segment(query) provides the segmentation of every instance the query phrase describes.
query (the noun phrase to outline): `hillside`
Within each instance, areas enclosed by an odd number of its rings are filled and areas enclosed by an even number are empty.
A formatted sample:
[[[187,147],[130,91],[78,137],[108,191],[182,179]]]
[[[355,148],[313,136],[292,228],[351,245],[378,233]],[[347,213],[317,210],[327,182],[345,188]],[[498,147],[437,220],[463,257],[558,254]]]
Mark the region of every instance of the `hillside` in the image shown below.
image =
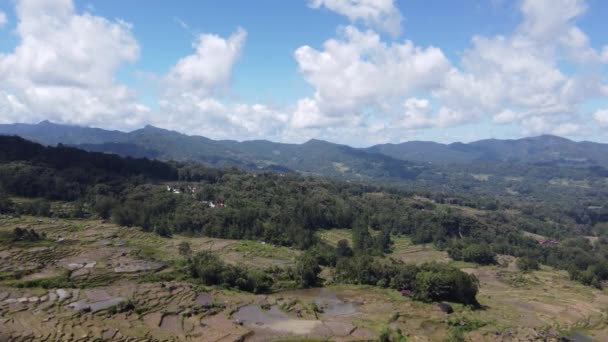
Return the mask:
[[[0,134],[17,135],[43,144],[54,145],[61,143],[75,146],[91,151],[114,153],[125,156],[156,158],[165,160],[194,161],[217,167],[236,167],[253,170],[263,169],[291,170],[316,175],[355,179],[385,179],[389,178],[404,179],[414,178],[420,171],[410,163],[380,154],[369,153],[363,150],[318,140],[312,140],[303,144],[285,144],[266,141],[251,141],[241,142],[224,140],[218,141],[199,136],[190,136],[150,126],[127,133],[53,124],[47,121],[36,125],[0,125]]]
[[[160,162],[85,151],[63,146],[47,147],[15,137],[0,137],[0,301],[0,315],[5,318],[0,338],[11,339],[29,332],[59,340],[74,335],[106,339],[143,338],[151,333],[183,340],[213,336],[217,338],[267,337],[366,340],[388,336],[397,341],[405,335],[439,341],[469,339],[487,341],[575,336],[605,336],[607,329],[601,307],[608,299],[602,289],[608,277],[606,270],[608,215],[589,217],[583,222],[566,206],[555,209],[545,204],[509,203],[483,199],[472,194],[450,195],[426,191],[419,193],[391,187],[374,186],[294,174],[213,169],[194,164]],[[344,147],[328,146],[329,153],[355,153]],[[316,152],[325,142],[311,141],[303,145]],[[47,335],[48,326],[59,327]]]
[[[592,165],[596,164],[606,166],[608,165],[608,144],[604,144],[589,142],[575,142],[567,139],[549,135],[513,140],[501,140],[493,139],[476,141],[466,144],[462,143],[442,144],[431,142],[407,142],[399,144],[390,144],[378,145],[368,148],[369,151],[385,154],[394,158],[405,160],[446,164],[476,161],[510,162],[517,163],[545,163],[549,162],[558,163]]]
[[[73,145],[92,151],[116,153],[125,156],[156,158],[167,160],[196,161],[219,167],[237,167],[251,169],[280,168],[319,175],[357,179],[411,179],[418,174],[423,166],[416,166],[411,163],[454,164],[468,162],[503,162],[533,164],[542,163],[556,163],[568,165],[593,165],[608,166],[608,144],[588,142],[575,142],[567,139],[549,135],[513,140],[490,139],[467,143],[442,144],[433,142],[414,141],[397,144],[385,144],[364,148],[355,148],[314,139],[302,144],[288,144],[259,140],[238,142],[233,140],[214,140],[199,136],[191,136],[151,126],[129,132],[111,131],[100,129],[56,124],[45,121],[35,125],[23,124],[0,125],[0,134],[21,136],[27,139],[49,145],[64,144]]]
[[[17,137],[0,137],[0,312],[5,320],[0,338],[9,339],[33,331],[38,335],[51,325],[62,328],[48,336],[58,340],[70,335],[141,338],[149,332],[178,336],[180,340],[205,336],[253,336],[263,341],[269,334],[290,339],[304,336],[323,339],[376,339],[384,335],[398,341],[404,334],[439,340],[499,340],[577,336],[606,336],[605,315],[598,309],[608,300],[603,289],[608,279],[608,211],[598,206],[579,212],[575,207],[525,201],[502,202],[468,193],[458,195],[341,181],[329,178],[300,176],[294,173],[248,172],[232,169],[215,169],[191,163],[169,163],[90,152],[64,146],[46,147]],[[329,146],[329,153],[354,153],[346,147]],[[303,145],[316,152],[325,142],[311,141]],[[431,333],[421,322],[434,326]]]

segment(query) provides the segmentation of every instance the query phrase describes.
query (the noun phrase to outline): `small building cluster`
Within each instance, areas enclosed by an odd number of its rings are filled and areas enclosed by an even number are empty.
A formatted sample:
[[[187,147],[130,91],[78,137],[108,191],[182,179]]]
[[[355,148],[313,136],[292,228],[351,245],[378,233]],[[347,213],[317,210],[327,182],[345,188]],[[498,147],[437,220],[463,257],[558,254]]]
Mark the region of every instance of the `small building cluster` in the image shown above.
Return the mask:
[[[207,205],[207,206],[211,208],[215,208],[217,207],[221,208],[225,207],[225,206],[224,202],[220,200],[215,200],[217,201],[202,201],[202,203]]]
[[[166,188],[168,193],[169,192],[176,194],[185,193],[189,193],[193,194],[196,193],[197,189],[195,186],[185,185],[187,186],[173,187],[169,185],[168,184]]]
[[[544,239],[539,241],[540,245],[547,246],[554,245],[558,245],[559,243],[559,241],[554,239]]]

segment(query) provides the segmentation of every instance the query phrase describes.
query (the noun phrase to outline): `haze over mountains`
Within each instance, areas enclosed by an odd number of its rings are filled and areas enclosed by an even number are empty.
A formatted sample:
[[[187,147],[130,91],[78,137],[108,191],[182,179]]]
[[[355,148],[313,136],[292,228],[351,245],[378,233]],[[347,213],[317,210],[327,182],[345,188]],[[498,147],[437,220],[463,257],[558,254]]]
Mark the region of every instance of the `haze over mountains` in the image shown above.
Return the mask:
[[[199,136],[191,136],[151,126],[129,132],[113,131],[96,128],[63,125],[44,121],[38,124],[10,124],[0,125],[0,135],[17,135],[27,139],[49,145],[63,144],[75,146],[86,150],[113,153],[125,156],[154,158],[163,160],[196,161],[219,167],[239,167],[247,169],[291,170],[310,174],[364,178],[414,178],[428,163],[439,164],[448,164],[468,162],[554,163],[608,166],[608,144],[589,142],[575,142],[567,139],[549,135],[513,140],[483,140],[470,143],[443,144],[432,142],[414,141],[397,144],[383,144],[361,149],[319,140],[310,140],[302,144],[289,144],[258,140],[240,142],[232,140],[214,140]]]

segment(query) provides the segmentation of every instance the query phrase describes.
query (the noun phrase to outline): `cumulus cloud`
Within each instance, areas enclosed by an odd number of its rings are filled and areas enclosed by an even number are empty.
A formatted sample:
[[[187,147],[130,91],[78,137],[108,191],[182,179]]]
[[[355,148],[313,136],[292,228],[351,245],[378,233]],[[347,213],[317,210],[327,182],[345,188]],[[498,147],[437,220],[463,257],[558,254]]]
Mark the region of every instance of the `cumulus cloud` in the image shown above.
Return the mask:
[[[122,21],[112,21],[87,13],[77,14],[72,0],[17,0],[16,4],[18,44],[12,53],[0,54],[0,103],[8,114],[2,121],[11,121],[11,113],[20,113],[19,121],[32,121],[44,118],[62,122],[89,124],[114,122],[123,125],[138,125],[148,109],[137,102],[134,92],[125,86],[115,82],[114,75],[121,65],[134,62],[138,59],[140,47],[132,34],[130,25]],[[126,115],[131,115],[126,119],[122,117]]]
[[[521,118],[525,116],[525,114],[518,112],[513,111],[509,109],[505,109],[493,116],[493,122],[497,124],[508,124],[516,121]]]
[[[289,119],[288,114],[264,104],[250,104],[226,103],[221,98],[221,89],[227,87],[232,76],[233,69],[239,58],[245,44],[247,32],[240,28],[227,39],[213,34],[200,34],[193,45],[194,52],[178,60],[164,77],[164,96],[160,103],[160,110],[148,119],[154,124],[194,134],[201,134],[214,138],[230,138],[249,139],[267,137],[275,137],[279,135]]]
[[[432,106],[427,99],[410,98],[406,100],[403,105],[404,109],[404,115],[398,119],[398,126],[403,128],[412,130],[436,127],[441,128],[448,127],[464,123],[465,122],[471,119],[461,112],[442,106],[434,114]]]
[[[521,131],[524,136],[548,134],[563,136],[583,136],[589,134],[589,127],[584,123],[574,122],[572,117],[565,115],[556,117],[538,116],[528,116],[522,119],[520,123],[521,127]]]
[[[608,127],[608,109],[600,109],[595,112],[593,116],[595,120],[600,126],[604,127]]]
[[[0,12],[0,28],[2,28],[5,24],[6,26],[7,21],[7,17],[5,13],[1,11]]]
[[[226,39],[216,35],[210,34],[201,34],[193,45],[196,52],[181,59],[170,69],[166,78],[169,92],[183,96],[208,96],[216,89],[226,84],[230,79],[233,67],[239,57],[246,38],[246,31],[239,28],[236,32]]]
[[[368,26],[376,28],[389,33],[394,36],[400,35],[402,18],[400,11],[396,7],[393,0],[309,0],[309,7],[316,8],[324,7],[339,14],[346,16],[352,22],[361,22]]]
[[[523,20],[511,34],[491,37],[473,36],[470,47],[464,51],[458,64],[452,65],[439,48],[432,47],[422,48],[407,40],[402,43],[387,43],[373,30],[362,31],[352,26],[340,30],[338,37],[325,42],[321,51],[305,45],[296,50],[295,55],[301,74],[315,89],[314,95],[298,101],[291,124],[300,127],[328,127],[341,125],[353,118],[366,127],[365,113],[372,113],[373,121],[394,122],[400,127],[410,130],[454,126],[489,119],[496,124],[519,124],[525,131],[560,134],[574,134],[582,129],[567,122],[578,114],[581,105],[591,98],[608,94],[608,88],[592,66],[608,61],[608,46],[600,51],[591,46],[589,37],[577,26],[576,21],[588,9],[584,0],[523,0],[520,5]],[[334,7],[356,3],[335,1]],[[574,66],[569,72],[563,71],[563,64]],[[329,6],[322,1],[316,1],[315,6]],[[422,95],[429,99],[409,98],[413,95]]]
[[[581,125],[575,123],[567,122],[569,123],[564,123],[557,125],[558,126],[553,129],[553,134],[564,136],[578,135],[582,133],[581,132],[583,128]]]
[[[399,126],[408,129],[416,129],[432,127],[433,126],[433,122],[429,116],[432,111],[432,107],[430,103],[427,99],[410,98],[403,103],[404,113],[403,118],[401,118]]]
[[[583,65],[587,68],[604,60],[601,52],[592,48],[586,34],[576,25],[575,20],[585,12],[586,6],[583,0],[542,0],[538,1],[525,0],[520,4],[524,20],[512,35],[490,37],[474,36],[471,47],[464,52],[461,62],[462,68],[449,71],[442,85],[433,91],[433,95],[446,106],[473,115],[492,114],[495,123],[503,124],[519,122],[531,131],[554,131],[565,134],[574,132],[573,125],[563,126],[560,130],[554,127],[564,114],[575,115],[586,100],[602,95],[606,86],[596,74],[584,72],[567,73],[561,70],[561,64]]]
[[[139,59],[140,48],[129,23],[119,20],[111,20],[76,10],[72,0],[15,0],[18,44],[12,52],[0,55],[0,122],[50,120],[71,123],[129,129],[148,123],[189,133],[218,138],[256,139],[263,138],[291,141],[306,140],[311,136],[361,145],[386,139],[403,140],[404,135],[434,128],[446,128],[473,122],[488,121],[498,124],[519,126],[526,135],[547,133],[576,136],[587,130],[580,109],[591,97],[608,96],[608,86],[600,71],[603,63],[608,63],[608,46],[595,49],[576,21],[588,10],[584,0],[521,0],[522,21],[511,33],[489,37],[477,35],[453,64],[438,47],[417,45],[409,40],[388,40],[379,31],[399,35],[402,17],[393,0],[309,0],[310,7],[331,10],[347,17],[353,24],[338,29],[336,37],[326,40],[321,47],[301,46],[293,54],[303,79],[315,89],[288,107],[278,107],[261,103],[245,104],[232,101],[229,88],[234,69],[245,47],[247,32],[240,28],[227,37],[211,34],[199,34],[194,40],[191,53],[176,61],[165,74],[154,77],[160,85],[159,108],[152,110],[138,102],[136,93],[115,79],[118,69]],[[608,112],[599,109],[593,116],[597,124],[608,128]]]
[[[414,45],[411,41],[387,44],[383,42],[378,34],[371,30],[361,31],[351,25],[340,31],[340,38],[325,41],[322,52],[306,45],[298,48],[294,54],[301,73],[307,82],[314,86],[316,90],[313,96],[299,101],[295,112],[300,126],[322,126],[342,123],[350,117],[359,117],[365,108],[372,107],[386,109],[392,102],[419,90],[431,89],[439,84],[443,76],[449,69],[451,65],[440,49],[433,47],[422,48]]]

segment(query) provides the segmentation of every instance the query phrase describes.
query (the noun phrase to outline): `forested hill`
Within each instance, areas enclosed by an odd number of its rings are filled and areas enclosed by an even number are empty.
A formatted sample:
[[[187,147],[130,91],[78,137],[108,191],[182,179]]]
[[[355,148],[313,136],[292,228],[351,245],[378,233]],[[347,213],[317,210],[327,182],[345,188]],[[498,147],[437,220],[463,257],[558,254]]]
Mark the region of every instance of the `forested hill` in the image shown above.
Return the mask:
[[[478,161],[525,163],[531,164],[544,163],[560,163],[574,165],[599,165],[608,166],[608,144],[604,144],[589,142],[576,142],[560,137],[548,135],[512,140],[501,140],[493,139],[476,141],[467,144],[461,143],[443,144],[417,141],[398,144],[390,144],[378,145],[368,148],[367,151],[381,153],[401,160],[421,161],[445,164]]]
[[[431,243],[448,253],[452,259],[481,263],[496,263],[496,254],[506,254],[537,261],[569,272],[573,279],[600,287],[602,281],[608,279],[608,207],[600,203],[577,211],[566,205],[556,207],[547,202],[499,201],[478,196],[473,193],[457,195],[438,192],[414,192],[400,188],[381,187],[316,177],[307,177],[291,173],[254,173],[231,169],[219,170],[195,164],[169,163],[87,152],[62,146],[46,147],[15,137],[2,137],[0,141],[0,215],[5,213],[104,218],[122,226],[136,226],[166,237],[176,233],[224,238],[261,240],[279,245],[292,246],[314,253],[320,262],[334,266],[347,282],[370,284],[392,284],[401,266],[384,268],[369,256],[381,256],[390,251],[394,236],[409,236],[414,243]],[[319,233],[331,227],[351,230],[355,258],[339,263],[336,258],[341,253],[319,240]],[[52,209],[58,200],[79,209],[68,212]],[[539,234],[550,240],[550,244],[542,244],[529,233]],[[470,297],[455,299],[466,302],[474,299]],[[364,278],[348,278],[355,274]]]
[[[101,184],[115,184],[134,177],[142,180],[177,180],[178,173],[176,168],[163,162],[144,159],[122,158],[116,155],[88,152],[67,146],[48,147],[31,142],[19,137],[0,136],[0,189],[21,196],[45,197],[51,199],[73,200],[84,196],[89,188]]]
[[[217,167],[236,167],[249,170],[271,170],[296,171],[313,175],[353,179],[413,179],[420,173],[419,166],[381,154],[369,153],[363,150],[341,145],[315,140],[302,144],[284,144],[267,141],[253,141],[241,142],[226,140],[219,141],[197,136],[190,136],[150,126],[127,133],[90,128],[58,125],[46,121],[36,125],[17,124],[13,125],[0,125],[0,134],[18,135],[30,140],[49,145],[61,143],[93,151],[119,154],[125,156],[154,158],[163,160],[194,161]]]
[[[291,170],[315,175],[364,180],[400,179],[405,180],[412,179],[427,169],[429,162],[438,165],[448,165],[466,162],[504,162],[525,164],[556,163],[563,165],[587,166],[592,165],[608,166],[608,145],[589,142],[577,142],[553,136],[543,136],[513,140],[484,140],[465,144],[461,143],[445,144],[415,141],[398,144],[377,145],[367,148],[358,148],[317,140],[311,140],[302,144],[285,144],[262,140],[238,142],[231,140],[214,140],[199,136],[190,136],[176,132],[149,126],[130,132],[110,131],[96,128],[80,127],[56,124],[45,121],[35,125],[21,124],[0,125],[0,134],[16,135],[48,145],[65,144],[79,147],[91,151],[108,152],[126,156],[155,158],[165,160],[195,161],[218,167],[236,167],[247,169]]]

